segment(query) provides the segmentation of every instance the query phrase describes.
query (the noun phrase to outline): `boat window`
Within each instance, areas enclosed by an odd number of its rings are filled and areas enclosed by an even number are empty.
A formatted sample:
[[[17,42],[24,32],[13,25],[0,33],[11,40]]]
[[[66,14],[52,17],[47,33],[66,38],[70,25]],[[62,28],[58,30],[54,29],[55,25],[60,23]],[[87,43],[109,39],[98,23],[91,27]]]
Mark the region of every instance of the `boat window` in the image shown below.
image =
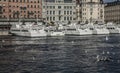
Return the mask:
[[[19,30],[11,30],[14,31],[21,31]]]
[[[72,31],[76,31],[76,29],[68,29],[66,30]]]
[[[93,30],[93,28],[90,28],[90,30]]]
[[[24,32],[28,32],[28,30],[21,30]]]
[[[109,29],[116,29],[114,28],[106,28]]]

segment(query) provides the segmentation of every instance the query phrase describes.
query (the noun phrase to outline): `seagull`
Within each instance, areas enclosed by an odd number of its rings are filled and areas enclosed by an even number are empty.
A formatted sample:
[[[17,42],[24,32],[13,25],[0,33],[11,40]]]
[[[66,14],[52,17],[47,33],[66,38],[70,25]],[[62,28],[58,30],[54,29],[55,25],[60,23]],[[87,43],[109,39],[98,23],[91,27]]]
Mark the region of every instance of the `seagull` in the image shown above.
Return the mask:
[[[107,53],[108,54],[110,54],[109,50]]]
[[[3,46],[3,42],[4,44],[5,40],[1,40],[1,49]]]
[[[71,42],[74,43],[74,41]]]
[[[105,54],[104,50],[102,53],[103,54]]]
[[[86,53],[88,53],[87,49],[85,52]]]
[[[109,40],[107,36],[106,37],[106,41]]]
[[[120,60],[117,60],[118,63],[120,63]]]
[[[2,43],[6,42],[4,41],[6,40],[2,40]]]
[[[100,60],[99,56],[100,57],[98,54],[97,56],[96,59],[97,57],[97,62],[101,61]]]
[[[35,60],[35,57],[33,55],[32,60]]]

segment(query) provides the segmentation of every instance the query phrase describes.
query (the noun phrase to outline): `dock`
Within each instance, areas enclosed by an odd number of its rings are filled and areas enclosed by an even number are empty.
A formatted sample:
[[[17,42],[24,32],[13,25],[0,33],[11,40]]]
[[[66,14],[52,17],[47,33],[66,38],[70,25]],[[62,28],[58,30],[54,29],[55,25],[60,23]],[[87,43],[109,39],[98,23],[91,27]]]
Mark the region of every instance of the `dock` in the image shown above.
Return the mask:
[[[0,35],[10,35],[10,31],[11,25],[9,24],[0,24]]]

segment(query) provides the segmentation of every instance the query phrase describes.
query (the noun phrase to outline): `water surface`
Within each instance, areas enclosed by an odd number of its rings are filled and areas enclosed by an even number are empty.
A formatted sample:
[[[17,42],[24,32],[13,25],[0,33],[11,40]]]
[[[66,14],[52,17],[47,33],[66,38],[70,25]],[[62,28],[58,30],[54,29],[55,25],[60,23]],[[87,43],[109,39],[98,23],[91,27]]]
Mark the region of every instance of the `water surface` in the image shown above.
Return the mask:
[[[0,36],[0,73],[120,73],[120,35],[113,34],[115,35],[96,35],[82,36],[56,37],[51,37],[31,38],[23,37],[11,36]],[[111,59],[108,61],[98,61],[98,56],[99,58],[103,58],[106,57]]]

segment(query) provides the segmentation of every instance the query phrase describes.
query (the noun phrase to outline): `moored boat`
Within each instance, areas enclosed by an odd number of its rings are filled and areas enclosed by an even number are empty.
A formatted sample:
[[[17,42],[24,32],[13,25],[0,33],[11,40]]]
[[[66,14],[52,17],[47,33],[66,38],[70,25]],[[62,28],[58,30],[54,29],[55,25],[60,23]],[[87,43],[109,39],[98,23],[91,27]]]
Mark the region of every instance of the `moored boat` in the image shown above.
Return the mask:
[[[117,27],[112,23],[107,23],[106,25],[106,29],[108,29],[110,34],[116,34],[120,32],[120,30],[117,28],[119,27]]]
[[[14,35],[21,36],[32,37],[36,37],[47,36],[47,34],[45,30],[44,31],[44,26],[40,25],[35,24],[37,23],[32,24],[34,23],[25,23],[27,24],[23,23],[19,23],[15,25],[14,24],[11,28],[11,31],[10,32]]]
[[[76,26],[76,24],[71,24],[65,27],[65,35],[68,36],[79,36],[80,34]]]
[[[96,31],[96,34],[109,34],[109,30],[105,28],[105,25],[103,24],[94,24],[94,27]]]
[[[92,33],[93,32],[89,29],[87,24],[81,24],[77,26],[79,28],[77,28],[81,36],[82,35],[91,35]]]

